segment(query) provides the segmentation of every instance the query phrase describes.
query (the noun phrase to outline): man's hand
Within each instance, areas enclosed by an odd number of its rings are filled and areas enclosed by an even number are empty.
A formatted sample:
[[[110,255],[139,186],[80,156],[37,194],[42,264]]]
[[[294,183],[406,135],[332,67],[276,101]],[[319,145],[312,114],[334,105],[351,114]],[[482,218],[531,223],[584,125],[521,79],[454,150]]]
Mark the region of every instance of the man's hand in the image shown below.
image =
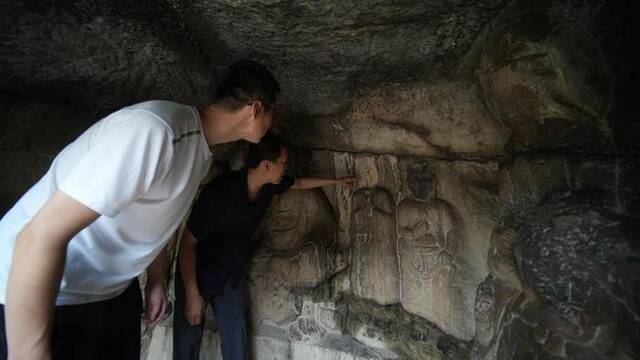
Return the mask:
[[[203,319],[204,315],[204,300],[200,294],[195,294],[190,296],[186,296],[186,301],[184,310],[186,319],[191,326],[195,326],[200,324]]]
[[[145,288],[145,296],[146,300],[145,309],[143,317],[149,326],[154,326],[160,322],[164,317],[167,306],[167,298],[166,298],[164,285],[162,283],[150,284],[149,282]]]

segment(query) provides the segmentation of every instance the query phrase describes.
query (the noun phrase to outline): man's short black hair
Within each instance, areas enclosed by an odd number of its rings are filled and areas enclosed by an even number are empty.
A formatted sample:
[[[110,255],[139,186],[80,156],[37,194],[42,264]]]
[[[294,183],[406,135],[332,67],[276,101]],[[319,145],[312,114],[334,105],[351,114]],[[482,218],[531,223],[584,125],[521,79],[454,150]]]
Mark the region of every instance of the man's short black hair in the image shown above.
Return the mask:
[[[237,111],[243,106],[257,99],[268,106],[272,106],[276,103],[277,96],[280,92],[280,86],[278,82],[268,70],[262,65],[257,62],[250,60],[244,59],[235,62],[225,71],[217,85],[216,91],[213,99],[214,103],[220,103],[226,110],[233,111]]]
[[[257,168],[264,159],[275,163],[280,156],[283,149],[285,149],[285,143],[281,138],[273,133],[269,132],[262,138],[261,142],[256,144],[250,143],[245,161],[245,167],[250,168]]]

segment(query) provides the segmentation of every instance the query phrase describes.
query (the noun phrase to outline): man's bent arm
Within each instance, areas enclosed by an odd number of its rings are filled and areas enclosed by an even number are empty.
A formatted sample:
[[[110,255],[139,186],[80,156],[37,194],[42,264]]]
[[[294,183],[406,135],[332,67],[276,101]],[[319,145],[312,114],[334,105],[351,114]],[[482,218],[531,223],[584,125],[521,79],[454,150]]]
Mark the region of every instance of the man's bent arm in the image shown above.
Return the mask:
[[[165,287],[166,263],[166,247],[165,245],[147,269],[147,282],[145,288],[145,306],[144,319],[152,326],[157,324],[164,316],[167,304]]]
[[[56,191],[18,235],[15,243],[11,268],[7,285],[5,313],[9,358],[13,360],[22,359],[50,359],[50,333],[52,326],[52,313],[64,268],[67,246],[69,242],[77,233],[97,219],[101,215],[60,191]]]
[[[197,240],[189,230],[189,229],[185,227],[181,240],[179,252],[179,262],[181,275],[185,290],[185,294],[187,297],[200,296],[197,283],[196,264],[196,246]]]
[[[295,182],[291,189],[297,189],[301,190],[308,189],[312,189],[325,186],[334,185],[338,185],[351,186],[355,181],[355,179],[350,177],[344,177],[335,179],[333,178],[311,177],[305,177],[303,178],[296,178]]]
[[[166,260],[166,255],[167,251],[165,245],[158,254],[152,263],[148,266],[147,271],[147,283],[153,285],[160,285],[164,286],[165,282]]]
[[[179,256],[180,270],[184,286],[185,294],[185,305],[184,309],[179,309],[176,311],[183,311],[187,322],[192,326],[198,325],[203,321],[204,307],[204,302],[197,285],[196,260],[196,239],[187,227],[183,233]]]

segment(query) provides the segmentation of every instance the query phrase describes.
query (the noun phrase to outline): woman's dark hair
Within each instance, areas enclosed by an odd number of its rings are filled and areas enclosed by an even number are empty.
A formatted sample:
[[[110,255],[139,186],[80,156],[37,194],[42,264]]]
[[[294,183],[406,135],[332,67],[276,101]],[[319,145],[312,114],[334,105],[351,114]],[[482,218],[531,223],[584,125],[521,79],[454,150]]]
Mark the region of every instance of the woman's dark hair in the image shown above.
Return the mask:
[[[262,138],[261,142],[256,144],[250,143],[245,161],[245,167],[250,168],[257,168],[263,160],[274,162],[280,157],[282,149],[285,148],[285,143],[281,138],[273,133],[269,132]]]
[[[234,63],[227,69],[218,82],[213,101],[215,103],[220,103],[226,110],[233,111],[237,111],[243,106],[257,99],[268,106],[273,106],[280,91],[280,86],[278,82],[268,70],[262,65],[255,61],[243,59]]]

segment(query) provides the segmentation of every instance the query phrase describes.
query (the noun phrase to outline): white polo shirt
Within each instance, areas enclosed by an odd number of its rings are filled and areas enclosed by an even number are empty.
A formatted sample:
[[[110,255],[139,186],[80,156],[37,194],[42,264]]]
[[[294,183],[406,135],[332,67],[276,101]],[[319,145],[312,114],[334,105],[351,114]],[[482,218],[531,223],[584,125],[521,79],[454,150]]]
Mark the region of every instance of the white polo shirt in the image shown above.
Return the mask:
[[[198,112],[192,107],[166,101],[150,101],[124,108],[100,120],[60,152],[44,177],[29,190],[0,221],[0,303],[4,304],[7,283],[16,236],[55,191],[60,190],[102,215],[93,223],[76,235],[69,243],[63,277],[56,303],[60,305],[93,302],[112,298],[123,292],[131,281],[148,267],[173,234],[184,217],[196,193],[198,186],[210,167],[212,156],[204,136]]]

